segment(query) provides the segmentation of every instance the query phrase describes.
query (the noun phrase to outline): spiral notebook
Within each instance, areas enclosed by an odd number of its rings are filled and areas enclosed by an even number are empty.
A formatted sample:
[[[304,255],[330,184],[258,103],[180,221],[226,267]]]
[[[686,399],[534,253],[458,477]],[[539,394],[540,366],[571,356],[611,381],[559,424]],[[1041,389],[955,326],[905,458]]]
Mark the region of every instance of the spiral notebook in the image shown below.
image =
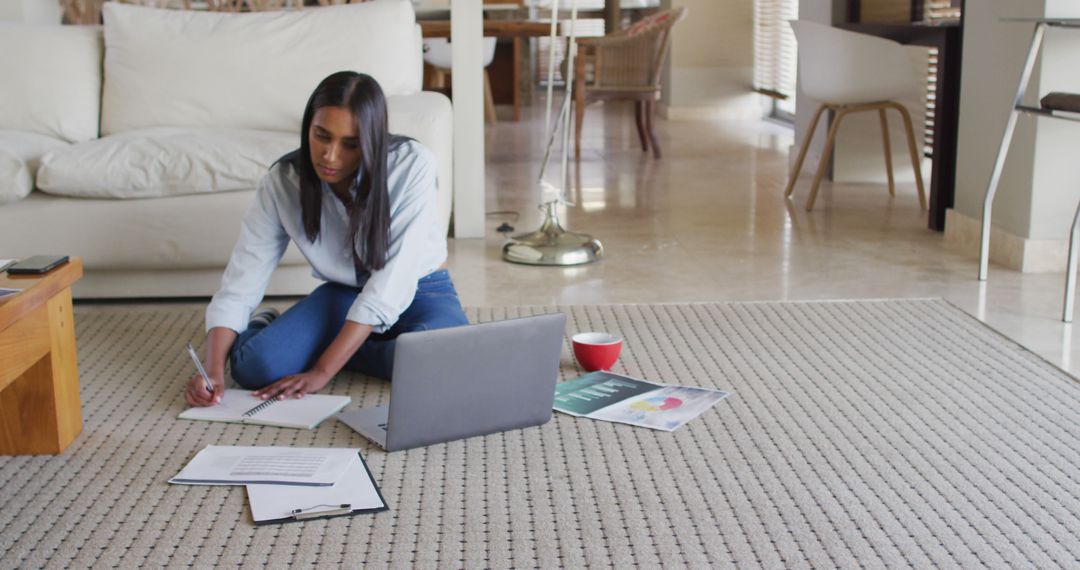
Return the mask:
[[[323,421],[341,410],[351,402],[351,398],[346,396],[310,394],[300,399],[276,399],[260,400],[251,396],[252,392],[243,390],[226,389],[220,403],[209,407],[192,407],[177,416],[182,419],[263,425],[282,427],[313,429]]]

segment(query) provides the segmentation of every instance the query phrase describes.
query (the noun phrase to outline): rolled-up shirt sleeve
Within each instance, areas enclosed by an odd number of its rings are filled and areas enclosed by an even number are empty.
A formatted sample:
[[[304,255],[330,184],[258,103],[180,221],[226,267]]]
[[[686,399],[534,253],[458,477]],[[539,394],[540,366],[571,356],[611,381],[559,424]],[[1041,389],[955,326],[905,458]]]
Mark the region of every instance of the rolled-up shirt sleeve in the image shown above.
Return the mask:
[[[412,303],[419,279],[435,268],[426,266],[423,253],[430,243],[429,234],[436,225],[437,211],[435,158],[426,148],[416,145],[417,152],[408,153],[406,160],[411,161],[392,193],[390,219],[390,237],[387,263],[383,268],[372,272],[347,314],[347,320],[372,326],[375,333],[385,333]]]
[[[289,237],[282,225],[274,199],[271,178],[274,174],[269,172],[259,183],[253,203],[249,206],[242,223],[239,238],[233,250],[222,280],[221,288],[213,297],[206,311],[206,331],[216,327],[223,327],[242,333],[246,328],[249,317],[262,299],[272,274],[282,257],[289,243]]]

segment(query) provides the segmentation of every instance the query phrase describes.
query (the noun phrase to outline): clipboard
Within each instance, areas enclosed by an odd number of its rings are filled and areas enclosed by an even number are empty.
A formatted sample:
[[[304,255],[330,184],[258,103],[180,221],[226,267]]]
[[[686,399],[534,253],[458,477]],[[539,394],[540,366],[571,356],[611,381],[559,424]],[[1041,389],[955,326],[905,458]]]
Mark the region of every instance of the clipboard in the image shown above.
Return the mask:
[[[247,490],[252,521],[258,526],[325,519],[362,514],[372,514],[390,510],[381,491],[361,453],[357,452],[357,462],[346,469],[341,481],[330,487],[305,487],[270,485],[248,485]]]

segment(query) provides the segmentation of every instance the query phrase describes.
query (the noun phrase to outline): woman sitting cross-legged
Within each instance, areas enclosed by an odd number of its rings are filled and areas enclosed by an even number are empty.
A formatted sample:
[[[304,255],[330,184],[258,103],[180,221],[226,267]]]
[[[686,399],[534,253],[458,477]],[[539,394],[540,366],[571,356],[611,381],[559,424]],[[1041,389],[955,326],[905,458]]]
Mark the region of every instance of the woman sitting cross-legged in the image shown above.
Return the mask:
[[[375,79],[363,74],[339,71],[323,80],[311,95],[303,116],[300,149],[278,159],[258,185],[253,203],[246,214],[220,288],[207,308],[206,369],[214,389],[211,393],[198,373],[188,381],[185,396],[191,406],[208,406],[218,403],[224,390],[224,369],[228,357],[235,382],[262,398],[295,398],[320,390],[343,368],[382,378],[391,378],[395,339],[400,333],[464,325],[468,323],[445,265],[447,254],[446,237],[437,225],[436,158],[417,141],[389,134],[385,96]],[[251,317],[290,241],[295,242],[323,284],[280,316],[273,310]]]

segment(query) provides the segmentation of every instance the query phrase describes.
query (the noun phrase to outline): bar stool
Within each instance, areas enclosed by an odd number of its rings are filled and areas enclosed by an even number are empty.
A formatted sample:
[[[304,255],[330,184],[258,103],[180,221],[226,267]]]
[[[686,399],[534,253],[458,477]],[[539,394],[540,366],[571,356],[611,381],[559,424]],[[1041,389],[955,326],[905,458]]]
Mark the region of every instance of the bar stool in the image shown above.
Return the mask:
[[[1042,99],[1039,107],[1025,105],[1023,100],[1036,60],[1041,49],[1046,29],[1052,27],[1080,29],[1080,19],[1042,18],[1009,18],[1002,21],[1035,23],[1035,29],[1021,74],[1013,103],[984,198],[983,205],[978,279],[986,282],[988,275],[989,249],[993,201],[995,197],[1018,117],[1021,113],[1072,121],[1080,121],[1080,94],[1052,93]],[[1080,205],[1078,205],[1074,218],[1071,231],[1062,320],[1067,323],[1072,323],[1076,283],[1076,267],[1080,253]]]

